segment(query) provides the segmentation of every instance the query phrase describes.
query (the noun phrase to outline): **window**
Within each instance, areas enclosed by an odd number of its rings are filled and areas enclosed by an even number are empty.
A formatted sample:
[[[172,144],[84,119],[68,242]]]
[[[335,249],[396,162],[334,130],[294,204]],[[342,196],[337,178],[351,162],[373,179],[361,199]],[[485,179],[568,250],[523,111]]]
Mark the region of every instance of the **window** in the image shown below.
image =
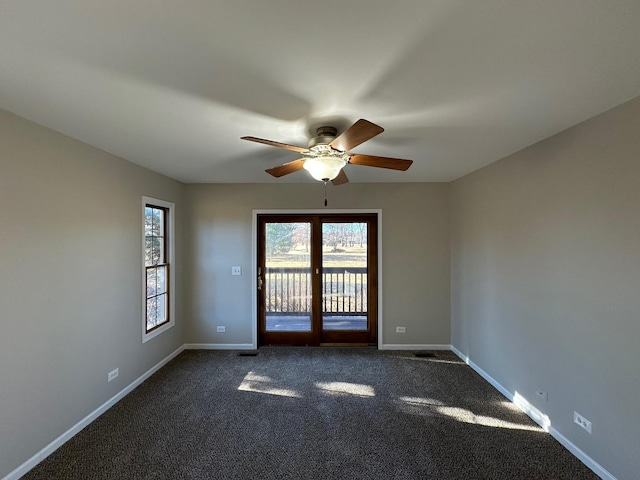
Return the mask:
[[[172,273],[173,253],[173,204],[159,200],[143,197],[143,258],[144,264],[143,279],[144,283],[143,292],[143,341],[150,339],[174,325],[173,312],[173,277]]]

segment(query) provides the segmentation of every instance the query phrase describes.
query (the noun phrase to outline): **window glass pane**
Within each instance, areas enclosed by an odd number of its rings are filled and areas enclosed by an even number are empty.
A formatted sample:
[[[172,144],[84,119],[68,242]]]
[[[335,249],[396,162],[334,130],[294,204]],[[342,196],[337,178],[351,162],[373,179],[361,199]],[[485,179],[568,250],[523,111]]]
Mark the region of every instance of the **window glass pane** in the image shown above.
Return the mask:
[[[151,266],[152,264],[152,249],[153,239],[149,237],[145,237],[145,266]]]
[[[166,321],[167,301],[167,296],[168,295],[164,294],[157,297],[156,298],[157,312],[156,317],[156,321],[158,325]]]
[[[153,328],[157,323],[157,297],[154,297],[147,300],[147,329]]]
[[[164,236],[164,210],[160,209],[154,209],[153,233],[154,235],[159,237]]]
[[[156,273],[157,269],[156,268],[147,269],[147,286],[146,293],[147,297],[155,296],[158,290],[157,277]]]
[[[160,239],[156,237],[153,237],[152,240],[151,262],[152,265],[156,265],[161,262],[160,261]]]
[[[157,213],[158,213],[157,209],[153,208],[151,210],[151,233],[149,233],[153,236],[157,236],[159,232],[158,231]]]
[[[165,238],[166,210],[147,206],[145,209],[145,266],[166,263],[165,257],[164,244]]]
[[[152,234],[152,208],[146,205],[145,210],[145,236],[151,236]]]
[[[157,238],[157,263],[160,264],[166,263],[165,259],[164,244],[164,237],[161,237]]]
[[[157,271],[156,284],[156,292],[159,294],[167,292],[166,283],[166,267],[162,266],[155,269]]]

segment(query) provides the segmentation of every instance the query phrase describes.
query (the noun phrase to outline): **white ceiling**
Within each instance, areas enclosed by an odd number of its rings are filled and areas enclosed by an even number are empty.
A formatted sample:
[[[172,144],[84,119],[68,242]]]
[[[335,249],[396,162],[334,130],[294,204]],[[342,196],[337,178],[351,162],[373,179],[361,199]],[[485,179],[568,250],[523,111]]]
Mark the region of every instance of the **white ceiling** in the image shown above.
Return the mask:
[[[352,182],[450,181],[626,101],[640,95],[640,0],[553,0],[325,0],[321,3],[301,0],[183,0],[179,1],[125,0],[68,1],[2,0],[0,4],[0,107],[183,182],[313,182],[304,170],[276,180],[263,169],[297,159],[297,153],[239,140],[244,134],[305,146],[312,128],[327,123],[343,129],[361,117],[383,126],[386,132],[355,149],[359,153],[414,159],[414,164],[407,173],[352,165],[345,167]]]

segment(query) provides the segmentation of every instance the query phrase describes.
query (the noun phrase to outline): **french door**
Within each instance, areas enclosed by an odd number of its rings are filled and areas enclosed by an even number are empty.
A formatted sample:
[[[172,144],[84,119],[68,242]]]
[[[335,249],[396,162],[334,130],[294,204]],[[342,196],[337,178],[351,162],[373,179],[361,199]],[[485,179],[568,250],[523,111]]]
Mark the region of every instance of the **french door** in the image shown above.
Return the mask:
[[[258,215],[258,321],[259,345],[310,345],[347,344],[375,345],[377,337],[377,214],[292,215]]]

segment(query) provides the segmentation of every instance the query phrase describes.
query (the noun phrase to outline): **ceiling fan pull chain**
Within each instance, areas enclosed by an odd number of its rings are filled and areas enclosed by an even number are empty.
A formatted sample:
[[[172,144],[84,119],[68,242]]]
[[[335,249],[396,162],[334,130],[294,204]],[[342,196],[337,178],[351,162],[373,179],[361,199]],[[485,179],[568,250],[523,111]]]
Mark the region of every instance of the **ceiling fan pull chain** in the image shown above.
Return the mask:
[[[327,201],[327,183],[328,182],[324,181],[324,206],[326,207],[328,202]]]

